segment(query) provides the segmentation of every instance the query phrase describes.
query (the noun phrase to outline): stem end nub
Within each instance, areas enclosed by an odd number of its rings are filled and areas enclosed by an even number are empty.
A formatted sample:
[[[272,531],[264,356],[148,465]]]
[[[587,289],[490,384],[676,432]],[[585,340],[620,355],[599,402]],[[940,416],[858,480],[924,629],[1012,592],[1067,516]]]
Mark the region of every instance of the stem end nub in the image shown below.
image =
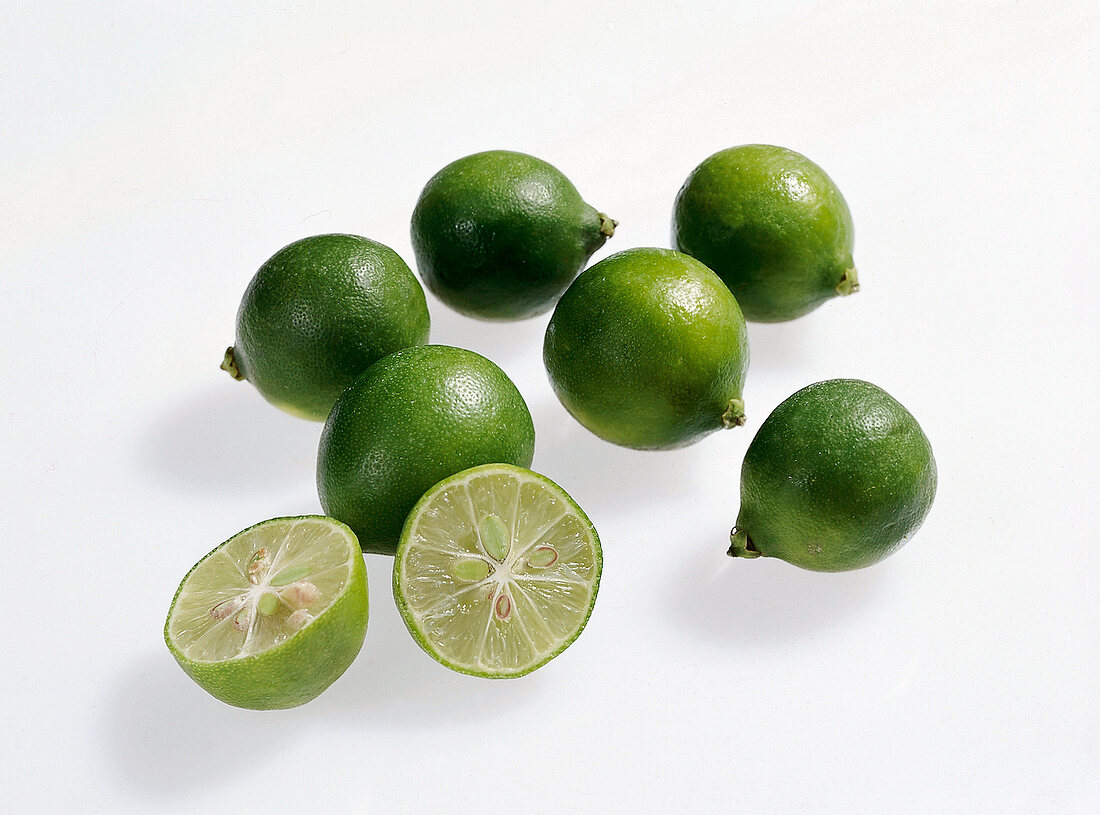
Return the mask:
[[[729,402],[721,417],[722,424],[725,429],[743,426],[746,420],[744,404],[743,400],[739,398],[733,398]]]
[[[854,265],[846,268],[839,282],[835,288],[836,293],[841,296],[847,296],[856,293],[860,288],[857,271]]]
[[[753,558],[759,557],[763,554],[755,548],[746,531],[736,527],[731,531],[730,540],[730,545],[727,553],[730,557]]]
[[[604,237],[605,240],[613,236],[616,228],[619,222],[611,218],[603,212],[597,212],[597,216],[600,222],[600,232]]]
[[[220,368],[230,374],[236,380],[241,381],[245,378],[240,372],[237,366],[234,353],[234,349],[231,345],[226,351],[222,362]]]

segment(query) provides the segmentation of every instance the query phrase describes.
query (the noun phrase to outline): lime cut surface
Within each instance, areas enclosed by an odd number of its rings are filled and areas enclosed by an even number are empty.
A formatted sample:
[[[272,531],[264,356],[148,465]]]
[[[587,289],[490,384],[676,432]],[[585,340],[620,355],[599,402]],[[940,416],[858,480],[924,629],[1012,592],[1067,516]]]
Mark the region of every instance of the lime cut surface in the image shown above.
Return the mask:
[[[394,594],[405,623],[419,644],[438,661],[458,672],[489,678],[517,677],[531,672],[562,652],[583,630],[595,602],[602,568],[602,551],[596,531],[582,509],[558,485],[535,472],[511,465],[491,464],[465,470],[436,484],[416,505],[405,524],[394,567]]]
[[[181,667],[206,690],[223,701],[239,707],[265,709],[292,707],[313,699],[345,671],[361,649],[367,624],[368,602],[365,567],[356,536],[344,524],[321,515],[268,520],[238,533],[203,558],[185,577],[172,602],[164,632],[167,645]]]

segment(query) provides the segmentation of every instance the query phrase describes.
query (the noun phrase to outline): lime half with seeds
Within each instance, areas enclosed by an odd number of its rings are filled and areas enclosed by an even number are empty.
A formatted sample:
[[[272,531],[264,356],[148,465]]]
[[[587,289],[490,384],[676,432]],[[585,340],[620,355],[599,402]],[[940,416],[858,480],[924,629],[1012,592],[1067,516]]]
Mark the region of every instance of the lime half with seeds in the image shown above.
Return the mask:
[[[602,567],[602,552],[596,530],[581,508],[557,484],[532,471],[512,465],[490,464],[467,469],[438,483],[420,499],[405,523],[395,560],[393,580],[395,599],[407,626],[418,643],[435,659],[457,672],[488,678],[510,678],[528,674],[562,652],[582,631],[595,603]]]
[[[364,561],[355,534],[342,523],[322,515],[271,519],[242,531],[209,553],[184,578],[173,599],[163,634],[169,649],[187,674],[216,698],[235,706],[256,709],[289,708],[308,702],[330,686],[356,658],[364,640],[368,615],[368,593]]]

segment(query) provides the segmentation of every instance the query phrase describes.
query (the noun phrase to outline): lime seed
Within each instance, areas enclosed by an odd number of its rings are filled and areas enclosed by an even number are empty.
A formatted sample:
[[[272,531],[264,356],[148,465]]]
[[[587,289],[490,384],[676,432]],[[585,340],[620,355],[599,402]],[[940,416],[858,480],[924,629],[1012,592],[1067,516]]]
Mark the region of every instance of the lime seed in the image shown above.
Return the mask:
[[[309,606],[316,602],[320,597],[320,591],[314,583],[304,580],[300,580],[287,587],[282,593],[283,599],[294,608],[304,608]]]
[[[509,533],[502,521],[495,515],[489,514],[483,520],[480,528],[482,545],[487,553],[496,560],[502,562],[507,557],[510,547]]]
[[[279,600],[277,595],[271,592],[264,592],[260,597],[257,603],[257,611],[262,615],[266,617],[272,616],[279,608]]]
[[[543,545],[535,548],[534,552],[528,557],[528,564],[532,567],[538,569],[543,569],[551,566],[558,560],[558,553],[552,546]]]
[[[480,558],[466,558],[457,560],[452,564],[451,573],[458,580],[464,582],[480,582],[489,576],[494,571],[488,563]]]

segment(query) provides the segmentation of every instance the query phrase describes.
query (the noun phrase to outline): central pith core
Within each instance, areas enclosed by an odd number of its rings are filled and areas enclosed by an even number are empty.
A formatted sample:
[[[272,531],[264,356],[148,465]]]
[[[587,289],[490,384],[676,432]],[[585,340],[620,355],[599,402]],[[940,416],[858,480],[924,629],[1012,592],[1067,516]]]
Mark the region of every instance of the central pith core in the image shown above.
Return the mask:
[[[271,617],[282,611],[287,614],[286,625],[292,630],[297,631],[315,618],[309,610],[320,599],[321,593],[315,584],[305,579],[311,571],[308,565],[293,566],[277,571],[273,570],[270,550],[265,546],[253,552],[244,571],[250,586],[244,591],[217,604],[210,609],[209,615],[215,622],[232,618],[232,627],[241,632],[248,631],[257,616]]]
[[[498,516],[489,513],[483,520],[478,529],[478,540],[481,551],[456,557],[452,562],[450,570],[453,577],[464,583],[478,583],[483,584],[496,617],[501,620],[510,619],[513,610],[512,585],[517,576],[516,569],[524,565],[528,568],[538,570],[547,569],[557,562],[559,554],[551,545],[541,544],[528,551],[515,546],[508,528]]]

